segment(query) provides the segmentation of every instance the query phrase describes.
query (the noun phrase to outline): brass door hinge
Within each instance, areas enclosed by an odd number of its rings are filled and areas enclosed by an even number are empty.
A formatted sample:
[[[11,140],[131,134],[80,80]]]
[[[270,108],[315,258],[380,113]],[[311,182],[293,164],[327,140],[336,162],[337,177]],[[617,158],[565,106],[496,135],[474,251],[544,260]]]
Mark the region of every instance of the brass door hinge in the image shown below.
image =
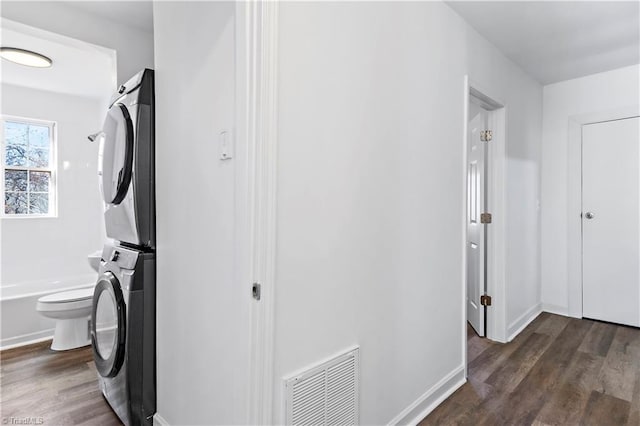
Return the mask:
[[[483,224],[488,224],[492,223],[492,214],[490,213],[481,213],[480,218],[480,222]]]
[[[492,130],[484,130],[480,132],[480,135],[481,141],[488,142],[492,140]]]
[[[482,295],[480,298],[480,304],[483,306],[491,306],[492,302],[492,300],[490,296],[486,295]]]

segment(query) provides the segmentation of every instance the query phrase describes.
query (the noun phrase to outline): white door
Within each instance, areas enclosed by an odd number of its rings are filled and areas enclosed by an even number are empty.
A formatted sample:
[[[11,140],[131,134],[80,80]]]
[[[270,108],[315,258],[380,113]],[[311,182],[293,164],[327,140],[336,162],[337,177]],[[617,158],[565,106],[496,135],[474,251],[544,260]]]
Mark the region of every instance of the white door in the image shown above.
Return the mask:
[[[469,107],[467,167],[467,299],[467,320],[480,336],[485,336],[485,313],[484,308],[480,303],[480,298],[485,292],[485,255],[486,251],[485,238],[485,225],[481,223],[480,217],[484,210],[486,203],[486,178],[487,164],[486,159],[487,143],[481,140],[481,132],[487,128],[487,111],[475,104],[470,102]]]
[[[583,257],[583,317],[640,327],[640,175],[639,171],[640,155],[640,117],[626,119],[586,125],[582,129],[582,163],[583,170],[582,197]]]

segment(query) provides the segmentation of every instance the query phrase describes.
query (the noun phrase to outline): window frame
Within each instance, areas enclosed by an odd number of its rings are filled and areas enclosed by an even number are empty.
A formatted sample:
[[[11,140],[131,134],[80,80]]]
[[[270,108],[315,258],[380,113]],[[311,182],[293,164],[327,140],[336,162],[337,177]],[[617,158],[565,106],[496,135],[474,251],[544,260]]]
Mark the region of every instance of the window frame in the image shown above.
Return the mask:
[[[0,146],[1,150],[0,154],[1,170],[2,173],[0,187],[2,191],[2,198],[3,204],[0,210],[0,219],[25,219],[58,218],[58,190],[57,179],[58,175],[57,152],[57,122],[53,121],[2,114],[0,116]],[[5,199],[6,195],[5,184],[5,170],[27,171],[27,173],[34,171],[49,172],[50,176],[48,196],[49,212],[45,214],[9,214],[5,212]],[[21,123],[21,124],[41,126],[49,128],[49,167],[16,166],[7,166],[5,163],[6,150],[5,131],[5,122]],[[28,195],[32,191],[27,191]]]

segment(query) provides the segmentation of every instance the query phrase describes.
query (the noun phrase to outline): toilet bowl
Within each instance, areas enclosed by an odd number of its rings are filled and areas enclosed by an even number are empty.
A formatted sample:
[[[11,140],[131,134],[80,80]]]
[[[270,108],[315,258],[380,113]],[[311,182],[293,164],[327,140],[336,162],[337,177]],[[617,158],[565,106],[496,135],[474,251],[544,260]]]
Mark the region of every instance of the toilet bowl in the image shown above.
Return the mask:
[[[90,267],[96,272],[98,272],[101,260],[102,252],[102,250],[98,250],[88,255],[87,257]]]
[[[36,307],[37,311],[42,315],[56,320],[54,336],[51,349],[56,351],[67,350],[89,345],[90,344],[89,321],[91,313],[94,287],[68,291],[52,294],[39,298]]]

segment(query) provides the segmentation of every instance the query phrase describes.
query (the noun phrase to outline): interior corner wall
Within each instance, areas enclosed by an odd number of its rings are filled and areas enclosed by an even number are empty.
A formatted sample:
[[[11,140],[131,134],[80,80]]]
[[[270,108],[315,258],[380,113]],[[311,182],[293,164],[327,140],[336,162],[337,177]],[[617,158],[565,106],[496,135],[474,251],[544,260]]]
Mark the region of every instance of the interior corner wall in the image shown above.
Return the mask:
[[[637,107],[639,103],[640,83],[640,64],[548,85],[543,88],[543,100],[542,187],[542,225],[541,244],[542,254],[541,277],[542,299],[545,310],[562,314],[569,315],[568,248],[568,183],[569,121],[572,117],[580,115],[611,112],[625,108]]]
[[[463,163],[464,77],[466,73],[507,102],[507,253],[508,318],[513,323],[539,307],[539,168],[542,88],[483,39],[446,5],[438,2],[392,3],[363,2],[345,3],[280,3],[279,30],[279,95],[276,274],[274,424],[283,424],[283,378],[356,344],[361,346],[360,420],[362,424],[410,423],[427,408],[434,394],[443,395],[446,379],[462,372],[465,342],[463,330],[463,242],[464,192]]]
[[[87,136],[101,126],[104,113],[99,100],[37,90],[3,84],[1,88],[1,113],[9,115],[57,122],[57,190],[58,218],[8,218],[2,220],[2,256],[0,264],[2,285],[24,283],[36,281],[59,281],[95,273],[88,264],[87,256],[103,247],[104,229],[97,173],[98,145],[87,142]]]
[[[117,54],[117,84],[123,83],[138,72],[145,68],[153,68],[154,61],[153,54],[154,37],[152,32],[148,32],[91,14],[73,6],[72,2],[52,1],[2,1],[1,14],[5,18],[38,28],[116,50]]]
[[[235,209],[237,176],[246,161],[238,148],[233,159],[220,161],[218,134],[224,130],[233,132],[235,120],[235,4],[231,2],[196,2],[155,2],[156,138],[157,270],[157,417],[172,425],[197,424],[246,424],[247,378],[249,345],[248,308],[250,302],[249,283],[238,279],[235,251],[237,242],[235,228],[241,214]]]

